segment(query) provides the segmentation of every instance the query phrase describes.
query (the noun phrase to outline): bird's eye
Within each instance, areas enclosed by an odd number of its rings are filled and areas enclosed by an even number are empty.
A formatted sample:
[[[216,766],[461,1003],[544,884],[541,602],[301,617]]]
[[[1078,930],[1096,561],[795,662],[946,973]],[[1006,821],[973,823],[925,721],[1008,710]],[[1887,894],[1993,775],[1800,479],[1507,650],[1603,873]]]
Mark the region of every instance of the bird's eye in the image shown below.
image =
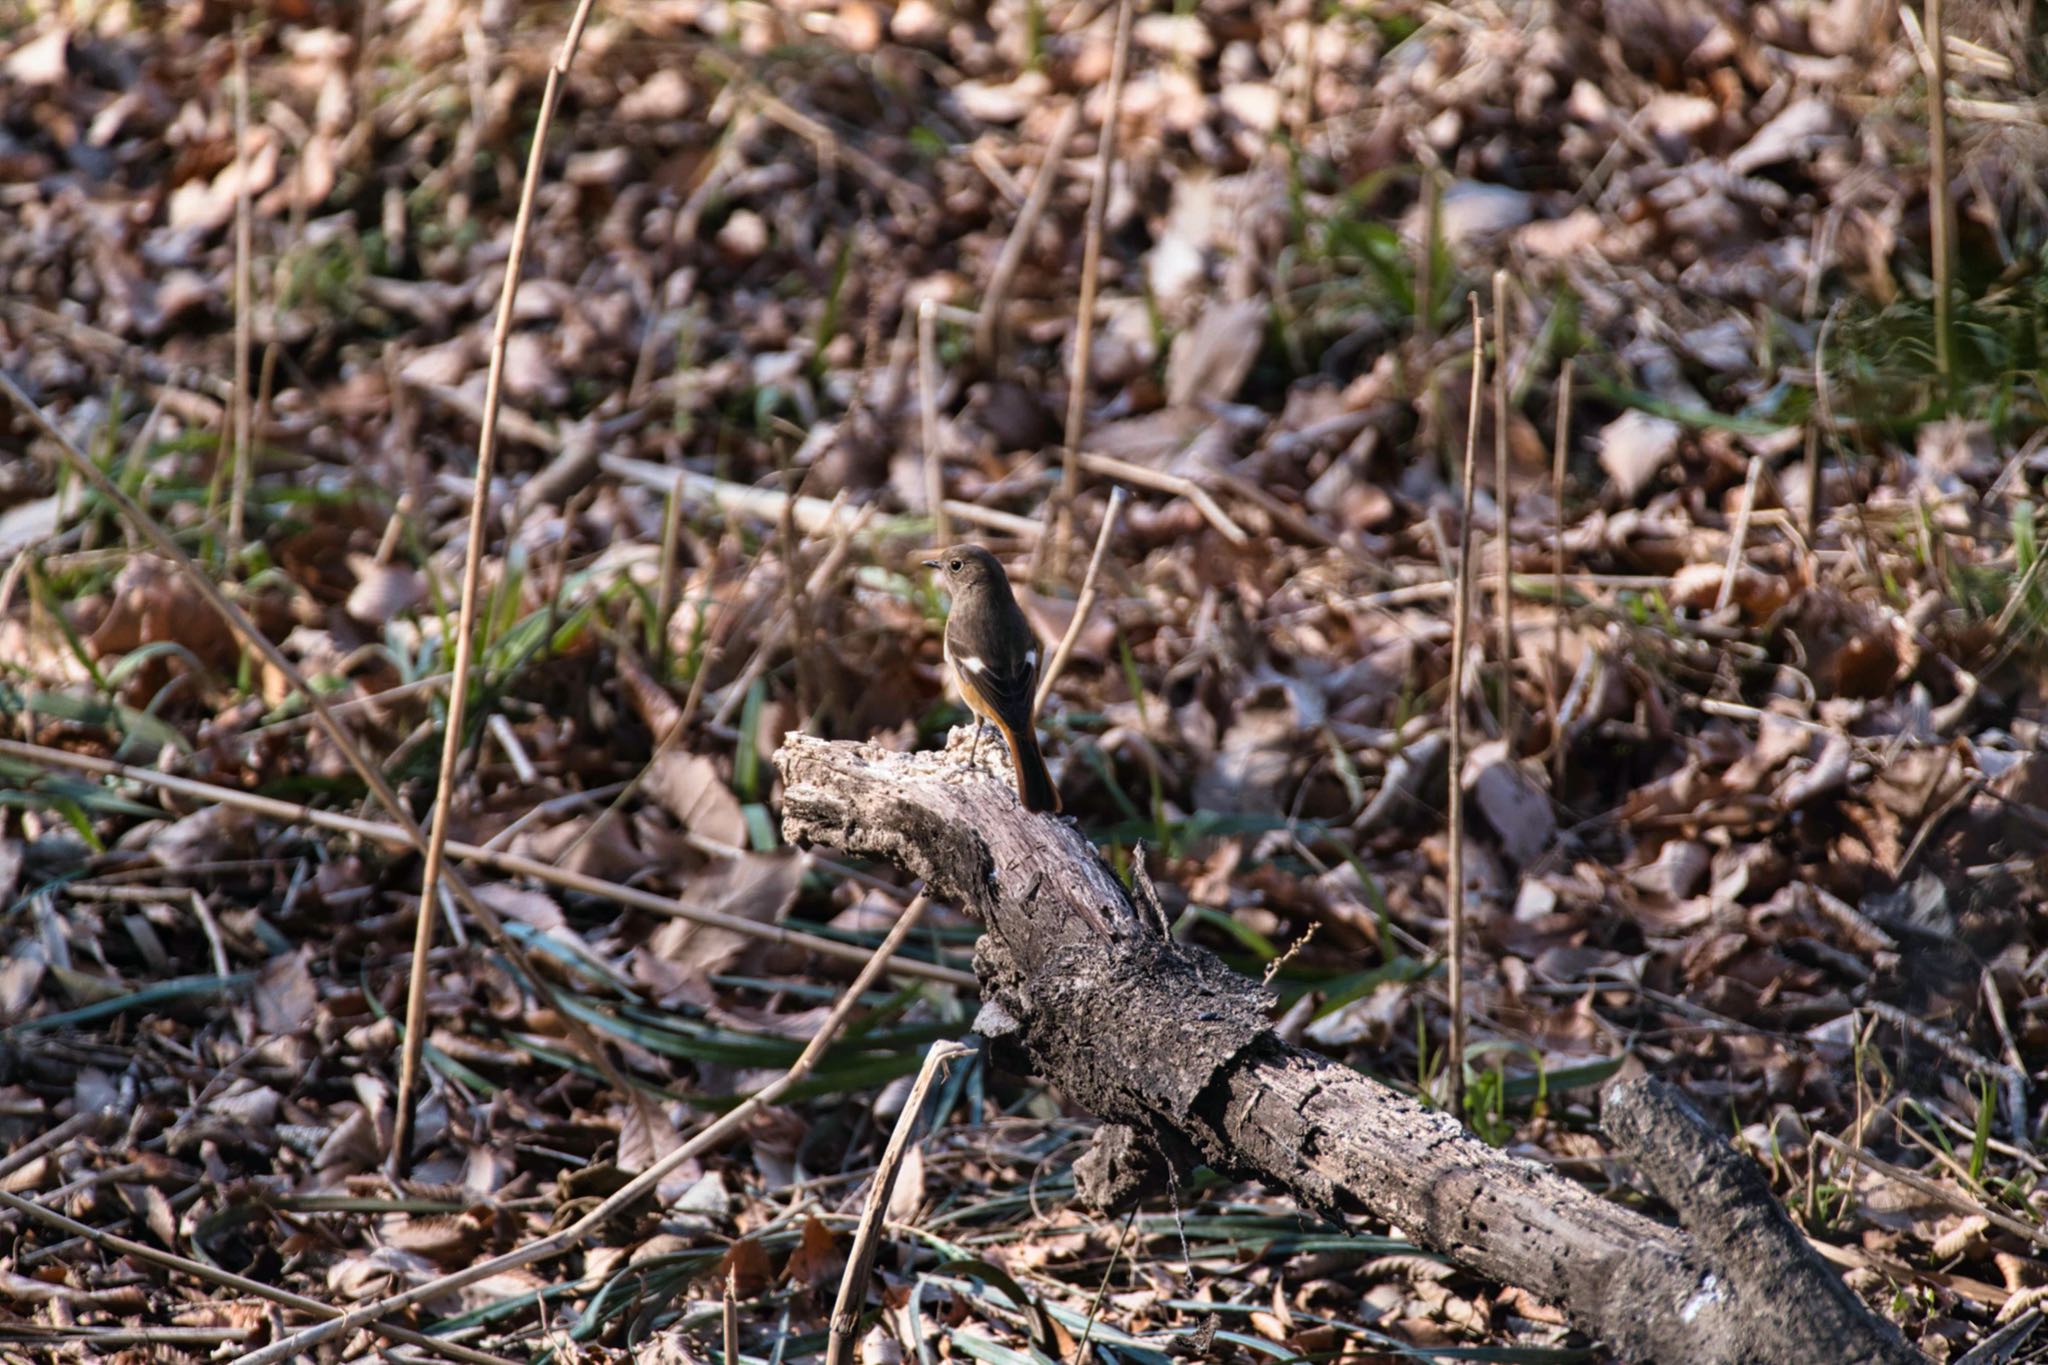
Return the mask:
[[[963,565],[961,560],[956,558],[951,561],[949,567],[950,571],[954,572],[958,572],[962,569]]]

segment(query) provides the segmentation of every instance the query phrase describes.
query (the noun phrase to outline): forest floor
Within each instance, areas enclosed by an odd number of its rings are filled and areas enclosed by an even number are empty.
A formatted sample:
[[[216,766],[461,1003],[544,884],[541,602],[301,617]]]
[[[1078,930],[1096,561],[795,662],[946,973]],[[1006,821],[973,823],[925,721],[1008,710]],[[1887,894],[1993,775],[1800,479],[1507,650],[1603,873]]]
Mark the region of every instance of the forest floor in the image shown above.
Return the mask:
[[[0,1356],[226,1359],[309,1321],[219,1279],[226,1271],[342,1306],[421,1283],[562,1226],[788,1066],[910,896],[896,873],[781,845],[773,751],[788,730],[930,748],[964,717],[940,666],[944,598],[916,550],[975,537],[1002,555],[1048,648],[1065,630],[1114,484],[1131,492],[1040,731],[1068,812],[1122,870],[1142,850],[1182,933],[1275,987],[1281,1032],[1416,1094],[1446,1093],[1446,703],[1459,691],[1471,729],[1465,1122],[1491,1142],[1651,1209],[1597,1130],[1599,1084],[1647,1070],[1680,1084],[1763,1164],[1794,1217],[1868,1301],[1938,1361],[2048,1303],[2048,914],[2044,914],[2048,596],[2036,510],[2048,472],[2047,50],[2020,0],[1951,7],[1946,144],[1929,139],[1929,47],[1917,12],[1875,0],[1226,3],[1139,12],[1115,109],[1118,5],[1102,0],[598,3],[560,91],[503,365],[503,416],[483,521],[470,509],[491,341],[529,148],[571,4],[386,0],[127,5],[32,1],[0,19],[0,370],[247,613],[292,669],[249,649],[142,527],[79,477],[25,405],[0,405],[0,1126],[8,1150],[105,1106],[120,1123],[7,1166],[0,1188],[194,1265],[172,1270],[10,1209],[0,1213]],[[1264,1191],[1208,1176],[1126,1222],[1078,1206],[1070,1167],[1092,1123],[1040,1084],[956,1064],[892,1201],[865,1360],[1160,1360],[1213,1312],[1212,1359],[1603,1361],[1551,1303],[1474,1277],[1402,1235],[1347,1236]],[[586,1246],[421,1304],[411,1325],[512,1360],[720,1360],[721,1294],[732,1288],[746,1360],[815,1356],[867,1180],[926,1049],[971,1027],[970,920],[935,905],[906,952],[951,970],[885,978],[803,1084]],[[411,1181],[385,1180],[423,865],[294,685],[300,671],[423,822],[443,749],[465,548],[481,536],[482,568],[449,824],[453,864],[503,923],[509,957],[448,901],[427,973],[427,1089]],[[1087,382],[1069,410],[1101,125],[1115,115]],[[1468,513],[1477,560],[1473,667],[1453,689],[1451,570]],[[1474,294],[1504,383],[1468,434]],[[1933,165],[1953,202],[1953,273],[1934,269]],[[795,942],[677,917],[676,902],[812,936]],[[1479,489],[1460,510],[1469,433]]]

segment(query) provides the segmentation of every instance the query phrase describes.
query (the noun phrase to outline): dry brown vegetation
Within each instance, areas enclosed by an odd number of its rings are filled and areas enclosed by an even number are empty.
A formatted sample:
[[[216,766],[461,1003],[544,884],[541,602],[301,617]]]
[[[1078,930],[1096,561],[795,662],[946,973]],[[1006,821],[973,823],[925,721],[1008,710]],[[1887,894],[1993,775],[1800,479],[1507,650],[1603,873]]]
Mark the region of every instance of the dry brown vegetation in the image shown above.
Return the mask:
[[[1068,812],[1125,869],[1141,846],[1178,929],[1278,990],[1280,1032],[1420,1094],[1447,1096],[1447,702],[1466,708],[1462,1117],[1486,1138],[1629,1203],[1645,1200],[1594,1124],[1600,1083],[1649,1070],[1724,1121],[1856,1290],[1942,1361],[2048,1301],[2041,1081],[2048,1048],[2041,483],[2048,474],[2048,144],[2032,3],[1951,5],[1945,35],[1953,269],[1931,247],[1927,34],[1887,0],[1137,5],[1115,100],[1117,4],[652,0],[594,9],[550,132],[504,364],[504,407],[482,521],[470,516],[485,372],[526,154],[571,6],[437,0],[25,4],[0,9],[0,372],[242,608],[278,658],[241,641],[139,522],[81,479],[24,403],[0,415],[0,1133],[5,1135],[0,1352],[170,1360],[249,1352],[314,1319],[264,1287],[349,1308],[568,1226],[791,1064],[913,894],[890,870],[780,846],[774,749],[788,730],[930,748],[965,716],[940,679],[942,598],[911,552],[947,535],[996,548],[1049,647],[1066,629],[1113,486],[1131,493],[1041,730]],[[863,1358],[1162,1361],[1205,1323],[1214,1359],[1602,1361],[1551,1304],[1464,1272],[1395,1230],[1345,1237],[1262,1190],[1196,1174],[1171,1205],[1104,1220],[1071,1197],[1085,1114],[977,1057],[947,1072],[889,1203]],[[747,1360],[816,1355],[868,1179],[926,1050],[972,1025],[971,921],[934,904],[810,1073],[566,1254],[429,1298],[401,1323],[496,1358],[718,1360],[727,1289]],[[291,681],[302,672],[421,823],[431,820],[466,548],[483,570],[447,817],[450,860],[483,905],[436,908],[416,1167],[386,1180],[422,862]],[[1461,529],[1474,545],[1473,660],[1453,685],[1451,584]],[[1469,431],[1473,290],[1503,384]],[[1097,167],[1107,163],[1089,341],[1075,354]],[[1496,634],[1503,577],[1514,595],[1511,668]]]

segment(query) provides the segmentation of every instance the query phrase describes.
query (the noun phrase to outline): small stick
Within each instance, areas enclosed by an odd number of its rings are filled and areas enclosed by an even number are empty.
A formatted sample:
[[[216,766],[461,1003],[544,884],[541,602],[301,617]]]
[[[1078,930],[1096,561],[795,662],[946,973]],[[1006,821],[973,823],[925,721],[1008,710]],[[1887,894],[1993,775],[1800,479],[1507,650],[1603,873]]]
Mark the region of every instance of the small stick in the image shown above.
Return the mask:
[[[75,344],[105,355],[124,371],[139,377],[147,387],[159,390],[155,397],[164,398],[167,390],[226,404],[233,399],[232,384],[195,365],[183,365],[164,360],[146,348],[69,315],[49,310],[19,299],[0,299],[0,316],[7,316],[29,328],[62,333]]]
[[[447,856],[653,913],[715,927],[836,960],[864,961],[869,953],[862,947],[696,906],[636,888],[607,881],[510,852],[450,839],[446,846]],[[92,756],[0,738],[0,755],[134,782],[201,801],[223,804],[287,823],[321,828],[363,839],[388,849],[415,847],[404,826],[301,805]],[[972,987],[977,984],[974,974],[939,964],[904,958],[891,966],[899,974]],[[821,862],[846,875],[853,869]],[[729,854],[739,850],[711,844],[715,850]]]
[[[1080,486],[1079,446],[1083,433],[1103,235],[1117,149],[1117,138],[1133,23],[1135,0],[1119,0],[1104,118],[1098,134],[1097,165],[1085,222],[1084,253],[1077,313],[1073,361],[1063,433],[1063,468],[1055,533],[1051,539],[1053,576],[1063,576],[1072,532],[1072,507]]]
[[[62,1146],[79,1135],[102,1129],[110,1125],[114,1116],[110,1110],[81,1111],[0,1159],[0,1177],[11,1175],[45,1154]]]
[[[717,634],[726,616],[768,553],[765,541],[752,557],[728,595],[719,602],[716,616],[707,626],[703,635],[703,649],[682,708],[664,729],[648,758],[610,801],[555,860],[561,863],[569,862],[578,849],[594,837],[639,790],[662,758],[687,731],[699,711],[712,665],[723,653],[717,642]]]
[[[337,1317],[341,1311],[327,1304],[283,1289],[103,1231],[8,1192],[0,1191],[0,1205],[51,1227],[125,1257],[160,1265],[189,1275],[201,1281],[272,1301],[305,1313]],[[472,1365],[512,1365],[506,1359],[393,1324],[380,1321],[369,1324],[372,1330],[394,1341],[418,1346]]]
[[[1098,476],[1121,479],[1133,484],[1184,497],[1197,508],[1216,531],[1235,546],[1249,544],[1249,536],[1224,510],[1201,484],[1187,477],[1153,469],[1111,456],[1090,452],[1078,457],[1081,467]]]
[[[1093,1328],[1097,1321],[1110,1282],[1127,1241],[1138,1210],[1135,1202],[1126,1217],[1126,1222],[1120,1230],[1118,1239],[1105,1266],[1104,1274],[1092,1299],[1089,1313],[1082,1336],[1080,1353],[1077,1357],[1077,1365],[1088,1365],[1094,1356]]]
[[[1518,756],[1513,678],[1516,653],[1513,619],[1513,544],[1509,479],[1508,407],[1508,358],[1507,271],[1496,270],[1493,277],[1494,345],[1493,391],[1495,424],[1495,496],[1498,522],[1497,543],[1501,566],[1501,587],[1496,595],[1499,626],[1499,698],[1501,731],[1510,763]]]
[[[468,678],[472,662],[479,579],[489,511],[489,498],[512,317],[532,221],[533,207],[545,164],[546,145],[561,86],[576,55],[594,0],[580,0],[557,56],[547,74],[512,233],[490,352],[473,485],[444,734],[422,872],[422,887],[408,985],[404,1035],[389,1165],[400,1176],[409,1168],[418,1075],[426,1039],[425,1016],[428,971],[449,820],[455,797],[455,766],[463,745]],[[601,1053],[591,1059],[602,1066]],[[641,1092],[627,1088],[627,1097]]]
[[[788,643],[795,623],[794,609],[786,609],[777,615],[738,677],[725,687],[711,722],[714,727],[727,725],[753,685],[767,670],[769,659]],[[850,552],[854,538],[860,534],[875,511],[875,505],[871,503],[862,508],[852,525],[836,532],[833,546],[808,579],[805,589],[806,596],[817,598],[826,591]],[[693,695],[698,689],[693,679]]]
[[[227,530],[227,559],[232,564],[243,547],[246,507],[251,473],[251,422],[250,355],[253,345],[253,304],[252,297],[253,214],[248,172],[249,76],[247,61],[247,31],[243,16],[237,15],[234,28],[236,175],[234,287],[235,313],[234,325],[233,471]]]
[[[973,337],[978,361],[985,368],[993,365],[1008,334],[1004,316],[1008,296],[1057,182],[1067,145],[1080,123],[1083,102],[1078,97],[1067,104],[1044,147],[1037,174],[993,268],[979,309]]]
[[[707,49],[699,58],[744,91],[745,97],[769,120],[811,142],[820,162],[842,161],[881,190],[898,219],[913,220],[932,209],[932,198],[922,187],[894,173],[874,157],[837,137],[828,125],[780,99],[751,78],[749,74],[719,52]]]
[[[1803,525],[1803,539],[1810,553],[1817,553],[1818,512],[1821,490],[1821,476],[1819,456],[1819,423],[1810,416],[1806,429],[1803,455],[1805,498]]]
[[[1434,318],[1435,267],[1436,245],[1441,229],[1442,184],[1440,171],[1433,153],[1425,151],[1422,192],[1424,216],[1420,253],[1415,273],[1414,326],[1417,348],[1426,372],[1421,425],[1440,460],[1447,466],[1451,455],[1444,428],[1442,395],[1434,370],[1427,362],[1436,340]]]
[[[675,582],[676,564],[679,548],[683,494],[679,483],[668,487],[664,501],[663,529],[658,567],[654,629],[654,643],[664,674],[669,662],[667,627],[675,607]]]
[[[1838,465],[1846,476],[1848,472],[1848,456],[1841,443],[1835,418],[1825,357],[1829,332],[1846,300],[1838,298],[1831,305],[1817,332],[1814,357],[1815,401],[1821,430],[1825,433],[1837,456]],[[1806,540],[1817,556],[1821,481],[1816,448],[1816,457],[1809,469],[1810,486],[1815,494],[1809,507]]]
[[[1924,24],[1928,59],[1928,77],[1930,246],[1932,255],[1936,368],[1944,389],[1944,402],[1953,378],[1950,307],[1953,225],[1953,204],[1949,191],[1947,122],[1945,92],[1947,64],[1942,0],[1924,0]]]
[[[974,1050],[953,1041],[943,1040],[932,1044],[893,1128],[870,1186],[830,1319],[827,1365],[852,1365],[856,1330],[880,1241],[884,1217],[903,1159],[924,1107],[931,1086],[949,1062]]]
[[[739,1365],[739,1330],[737,1308],[736,1268],[729,1268],[722,1294],[722,1319],[725,1365]]]
[[[1955,1189],[1876,1157],[1858,1145],[1837,1139],[1829,1134],[1816,1132],[1813,1136],[1830,1150],[1906,1186],[1959,1212],[1983,1217],[1991,1224],[2024,1241],[2048,1248],[2048,1234],[2035,1226],[1959,1193]]]
[[[373,1324],[375,1320],[502,1274],[567,1252],[601,1229],[617,1214],[653,1194],[672,1172],[730,1137],[743,1131],[755,1116],[808,1076],[891,958],[922,917],[929,899],[920,893],[905,909],[790,1069],[646,1169],[570,1225],[515,1250],[350,1309],[338,1317],[297,1332],[239,1358],[235,1365],[277,1365],[317,1346]]]
[[[1469,296],[1473,329],[1471,382],[1464,466],[1462,473],[1459,543],[1454,607],[1451,679],[1448,701],[1449,796],[1448,805],[1448,950],[1450,1031],[1448,1081],[1448,1109],[1462,1123],[1463,1074],[1466,1027],[1463,982],[1465,921],[1463,763],[1465,754],[1464,675],[1472,589],[1472,530],[1477,436],[1484,377],[1484,324],[1476,291]]]
[[[802,495],[793,498],[779,489],[734,483],[691,471],[615,454],[601,454],[598,467],[621,479],[647,487],[678,492],[686,500],[769,521],[779,520],[785,502],[791,503],[796,526],[808,534],[830,534],[859,519],[860,511],[844,505],[844,500]],[[1044,528],[1039,521],[953,499],[945,499],[942,505],[949,516],[984,526],[1023,540],[1043,540]],[[542,448],[556,447],[551,433]],[[942,320],[948,311],[941,305],[935,313]],[[889,524],[886,534],[899,533]]]
[[[1749,459],[1740,503],[1715,607],[1716,613],[1724,611],[1732,601],[1736,577],[1741,568],[1763,462],[1753,454]]]
[[[197,888],[187,888],[185,893],[189,904],[201,925],[203,933],[208,941],[216,974],[224,978],[231,974],[229,963],[221,930],[206,898]]]
[[[945,546],[951,543],[950,525],[945,507],[943,471],[939,446],[936,406],[937,372],[934,333],[935,300],[927,298],[920,302],[917,317],[918,373],[924,472],[927,502],[934,524],[934,545]]]
[[[1568,457],[1574,357],[1567,357],[1562,367],[1556,397],[1557,408],[1554,440],[1552,482],[1554,527],[1553,544],[1553,653],[1551,666],[1546,672],[1553,726],[1552,745],[1553,793],[1562,793],[1565,779],[1567,748],[1562,728],[1562,713],[1557,688],[1557,673],[1562,664],[1566,614],[1565,595],[1564,492]]]
[[[1111,496],[1071,619],[1041,677],[1033,706],[1034,713],[1043,707],[1066,664],[1087,619],[1095,599],[1097,578],[1119,519],[1126,492],[1120,484],[1112,488]]]
[[[1726,610],[1734,596],[1737,575],[1741,571],[1763,463],[1761,458],[1750,455],[1740,502],[1715,606],[1716,615]],[[1722,651],[1716,666],[1716,687],[1739,699],[1740,685],[1732,652]]]

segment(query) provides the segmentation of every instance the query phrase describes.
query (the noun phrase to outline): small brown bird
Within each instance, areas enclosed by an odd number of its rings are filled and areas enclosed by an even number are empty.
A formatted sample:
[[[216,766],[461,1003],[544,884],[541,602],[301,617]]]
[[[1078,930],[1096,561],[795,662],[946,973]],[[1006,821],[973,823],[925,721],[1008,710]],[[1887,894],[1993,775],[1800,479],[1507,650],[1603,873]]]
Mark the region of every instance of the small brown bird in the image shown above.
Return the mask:
[[[1036,638],[1014,597],[1005,569],[988,550],[968,543],[941,551],[939,558],[922,561],[943,573],[954,600],[944,634],[944,654],[961,692],[978,719],[970,763],[978,756],[982,719],[995,723],[1012,757],[1018,793],[1027,810],[1058,813],[1062,806],[1037,744],[1034,717],[1040,655]]]

